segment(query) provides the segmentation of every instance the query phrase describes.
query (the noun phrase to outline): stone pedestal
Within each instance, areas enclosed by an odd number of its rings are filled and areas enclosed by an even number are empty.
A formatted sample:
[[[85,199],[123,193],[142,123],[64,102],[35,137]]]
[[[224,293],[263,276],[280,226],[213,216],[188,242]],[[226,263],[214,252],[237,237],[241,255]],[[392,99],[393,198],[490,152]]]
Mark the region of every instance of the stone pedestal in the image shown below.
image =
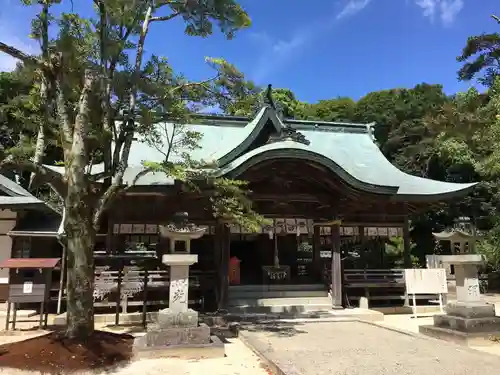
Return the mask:
[[[189,266],[197,262],[198,256],[194,254],[165,254],[162,258],[162,262],[170,267],[169,301],[169,308],[172,312],[181,313],[186,313],[188,309],[189,272]]]
[[[458,343],[469,344],[473,341],[477,345],[481,345],[481,341],[485,341],[489,336],[498,334],[500,331],[500,317],[496,317],[494,305],[482,302],[480,293],[478,275],[478,267],[482,262],[482,256],[474,254],[465,255],[443,256],[443,261],[454,265],[455,270],[457,297],[457,302],[448,303],[445,309],[446,315],[434,315],[434,326],[421,326],[419,332],[432,336],[453,341]]]
[[[474,264],[469,264],[455,264],[456,291],[457,297],[457,301],[466,302],[476,303],[481,301],[480,294],[480,289],[478,277],[477,275],[478,271],[478,265]]]

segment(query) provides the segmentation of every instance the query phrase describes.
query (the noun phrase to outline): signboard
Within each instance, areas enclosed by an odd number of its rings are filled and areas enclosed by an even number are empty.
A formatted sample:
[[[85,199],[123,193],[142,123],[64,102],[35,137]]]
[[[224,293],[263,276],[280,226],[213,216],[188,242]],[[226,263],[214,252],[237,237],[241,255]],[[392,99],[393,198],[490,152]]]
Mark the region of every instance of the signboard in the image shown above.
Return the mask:
[[[405,275],[406,293],[412,295],[413,307],[412,305],[414,319],[416,316],[416,294],[439,294],[439,303],[441,312],[444,312],[442,295],[448,292],[447,285],[446,273],[445,269],[439,268],[437,269],[405,269]]]
[[[309,233],[309,231],[308,224],[306,219],[297,219],[296,221],[298,229],[298,233],[301,234],[305,234]]]
[[[405,280],[407,292],[409,294],[444,294],[448,292],[447,286],[446,273],[444,269],[438,268],[440,269],[405,269]]]
[[[33,282],[24,282],[23,287],[23,293],[26,294],[31,294],[33,291]]]
[[[275,233],[277,234],[286,233],[286,219],[275,219],[274,223],[275,225]]]
[[[332,252],[331,250],[327,251],[329,250],[321,250],[320,253],[320,258],[331,258],[332,256]]]

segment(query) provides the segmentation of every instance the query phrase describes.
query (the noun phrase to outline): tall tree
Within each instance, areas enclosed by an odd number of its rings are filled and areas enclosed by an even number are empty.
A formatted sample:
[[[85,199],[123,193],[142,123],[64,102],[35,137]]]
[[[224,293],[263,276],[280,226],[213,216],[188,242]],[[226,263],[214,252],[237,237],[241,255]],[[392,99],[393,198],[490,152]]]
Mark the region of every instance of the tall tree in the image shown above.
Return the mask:
[[[191,82],[174,72],[165,59],[154,55],[145,61],[144,50],[149,29],[157,24],[174,19],[183,19],[187,35],[207,37],[212,34],[216,25],[230,40],[238,29],[249,26],[250,22],[248,15],[234,0],[175,1],[169,0],[88,0],[87,4],[94,7],[95,18],[82,18],[78,14],[62,12],[57,18],[51,11],[58,0],[23,0],[25,4],[39,6],[41,11],[33,23],[33,36],[39,40],[42,47],[40,56],[30,55],[0,41],[0,51],[20,60],[36,72],[36,84],[39,88],[37,96],[43,111],[36,138],[35,157],[30,159],[27,154],[6,152],[2,162],[2,167],[31,172],[50,185],[62,199],[65,212],[64,218],[65,244],[68,254],[67,303],[67,334],[71,337],[83,337],[91,334],[94,328],[93,313],[93,251],[95,236],[104,213],[124,188],[124,178],[133,141],[135,137],[152,132],[160,121],[167,121],[182,124],[194,107],[219,103],[229,91],[238,88],[241,75],[234,67],[219,58],[206,60],[215,70],[215,76],[202,82]],[[51,133],[62,150],[63,174],[41,164]],[[182,169],[186,164],[182,162],[173,165],[165,160],[166,171],[189,177]],[[102,174],[93,172],[92,165],[103,162]],[[48,31],[51,26],[55,32],[55,38],[49,39]]]
[[[458,79],[464,81],[469,81],[477,77],[480,83],[489,87],[493,85],[495,79],[500,73],[500,33],[482,33],[484,34],[469,37],[462,51],[461,55],[457,57],[457,61],[464,63],[458,72]],[[500,25],[500,20],[498,17],[493,15],[492,18]]]
[[[357,102],[354,113],[354,121],[366,123],[372,122],[376,123],[375,132],[375,137],[382,151],[388,159],[406,172],[428,177],[428,157],[426,153],[428,142],[431,138],[422,122],[424,116],[429,114],[438,109],[446,102],[447,98],[440,85],[432,85],[423,83],[409,89],[396,89],[373,92],[368,94]]]
[[[350,98],[344,97],[339,97],[337,98],[324,100],[320,100],[316,103],[308,105],[305,110],[303,116],[309,120],[315,119],[325,121],[329,121],[348,122],[353,121],[356,105],[355,101]]]

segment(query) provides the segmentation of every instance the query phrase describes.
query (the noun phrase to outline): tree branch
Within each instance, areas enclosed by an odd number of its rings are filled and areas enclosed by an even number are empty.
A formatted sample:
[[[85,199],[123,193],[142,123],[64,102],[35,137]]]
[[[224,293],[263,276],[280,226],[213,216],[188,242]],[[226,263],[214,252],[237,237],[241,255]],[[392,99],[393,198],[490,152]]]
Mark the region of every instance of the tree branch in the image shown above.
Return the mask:
[[[22,61],[23,63],[28,64],[39,66],[44,66],[44,64],[38,59],[31,55],[27,54],[12,46],[6,44],[2,42],[0,42],[0,52],[3,52],[9,55],[14,58]]]
[[[176,12],[176,13],[171,14],[167,16],[162,16],[152,17],[150,18],[150,22],[159,21],[167,21],[172,19],[180,15],[181,14],[180,12]]]
[[[128,117],[123,123],[125,128],[120,129],[122,143],[123,147],[120,154],[120,149],[117,150],[118,145],[115,145],[115,153],[119,158],[118,162],[113,161],[113,166],[116,166],[114,177],[111,185],[108,187],[99,200],[93,219],[94,228],[98,227],[101,217],[115,196],[121,190],[123,183],[123,178],[128,165],[128,160],[133,139],[135,124],[135,113],[138,87],[137,87],[140,76],[145,42],[153,12],[153,7],[151,4],[147,9],[144,18],[137,46],[134,68],[129,96]]]
[[[45,154],[46,142],[46,128],[50,120],[52,105],[52,92],[53,82],[50,81],[52,75],[46,70],[42,70],[41,85],[40,89],[41,101],[43,109],[43,117],[41,123],[39,123],[34,156],[33,160],[35,164],[41,164]],[[41,40],[42,58],[45,63],[49,61],[49,37],[48,33],[49,23],[49,3],[45,1],[40,17],[42,22],[41,29]],[[32,173],[30,177],[29,187],[31,187],[35,179],[36,175]]]
[[[64,92],[64,88],[62,82],[64,82],[63,70],[62,65],[63,67],[62,55],[58,55],[60,56],[56,59],[55,69],[56,77],[55,81],[57,92],[56,96],[58,115],[60,122],[61,135],[63,148],[65,151],[65,162],[67,157],[66,150],[69,150],[73,141],[72,120],[71,122],[68,106]]]
[[[220,77],[220,75],[216,75],[216,76],[203,81],[197,82],[190,82],[177,86],[173,88],[168,92],[173,93],[176,91],[186,88],[200,86],[204,87],[207,91],[212,91],[205,85],[210,82],[214,81]]]
[[[0,169],[5,170],[12,170],[20,173],[26,171],[36,175],[40,179],[42,183],[47,183],[63,200],[66,195],[66,184],[64,180],[63,175],[40,164],[36,164],[30,160],[24,159],[15,159],[11,157],[8,157],[0,163]]]

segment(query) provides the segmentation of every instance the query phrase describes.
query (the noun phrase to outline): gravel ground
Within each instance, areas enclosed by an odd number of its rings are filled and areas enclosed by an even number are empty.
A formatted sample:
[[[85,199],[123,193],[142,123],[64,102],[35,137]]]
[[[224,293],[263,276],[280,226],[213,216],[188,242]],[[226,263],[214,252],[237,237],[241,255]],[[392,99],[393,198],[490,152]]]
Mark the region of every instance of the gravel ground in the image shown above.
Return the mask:
[[[386,329],[359,322],[337,322],[333,323],[308,323],[296,325],[292,329],[267,331],[261,330],[243,332],[246,341],[280,367],[288,375],[342,375],[424,375],[435,374],[458,375],[473,375],[496,374],[500,368],[500,357],[432,339],[403,334]]]

